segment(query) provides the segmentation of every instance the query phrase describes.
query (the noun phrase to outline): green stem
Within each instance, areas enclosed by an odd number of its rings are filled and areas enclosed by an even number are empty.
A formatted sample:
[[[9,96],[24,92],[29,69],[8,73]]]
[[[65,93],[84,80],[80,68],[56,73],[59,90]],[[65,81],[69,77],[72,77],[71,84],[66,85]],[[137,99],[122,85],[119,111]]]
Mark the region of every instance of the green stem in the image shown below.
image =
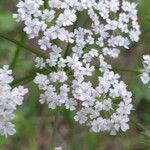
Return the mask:
[[[141,73],[140,71],[126,68],[120,67],[113,67],[112,70],[114,71],[123,72],[132,73],[138,75]],[[99,70],[99,67],[96,66],[96,68],[95,66],[96,70]]]
[[[56,146],[57,142],[57,136],[58,132],[57,134],[58,130],[59,116],[59,110],[60,109],[56,108],[54,119],[53,129],[52,136],[52,146],[53,144],[52,148],[55,149],[55,148],[57,145]]]
[[[15,66],[17,62],[17,60],[21,51],[21,47],[18,45],[13,57],[10,65],[10,69],[14,69]],[[22,32],[21,37],[20,43],[24,43],[25,39],[26,36],[24,32]]]
[[[19,42],[19,41],[12,39],[9,37],[0,33],[0,37],[13,43],[19,46],[32,53],[37,55],[37,56],[45,58],[45,59],[48,58],[48,55],[45,53],[41,51],[28,46]]]
[[[21,78],[13,81],[11,84],[12,87],[15,87],[20,85],[24,85],[30,82],[35,78],[37,73],[48,74],[53,71],[57,71],[56,70],[55,68],[48,68],[50,69],[44,68],[46,69],[38,70],[38,69],[34,71],[34,72],[27,76]]]
[[[65,49],[63,54],[63,58],[65,58],[70,54],[71,50],[71,48],[72,44],[68,43]],[[79,13],[77,13],[77,19],[72,28],[72,31],[75,29],[78,23],[79,17]],[[70,49],[70,53],[69,51]]]
[[[52,68],[47,69],[47,68],[40,70],[36,70],[31,74],[27,76],[17,80],[14,80],[14,82],[12,82],[11,86],[15,87],[16,86],[21,85],[19,84],[23,85],[28,83],[32,81],[35,77],[37,73],[41,73],[46,74],[50,73],[52,71],[56,71],[56,70],[54,67]],[[121,71],[126,72],[138,74],[141,72],[138,71],[129,69],[121,68],[113,68],[113,70]],[[67,68],[66,71],[68,70]]]
[[[121,72],[125,72],[137,74],[137,75],[140,74],[140,71],[126,68],[121,68],[113,67],[112,70]]]
[[[48,7],[48,0],[44,0],[44,6],[46,10]]]
[[[71,48],[71,44],[69,43],[65,49],[64,51],[63,58],[66,58],[68,55],[69,49],[71,52],[70,46]]]
[[[30,82],[35,78],[36,74],[34,73],[32,74],[27,76],[19,79],[18,80],[14,80],[11,84],[12,87],[15,87],[20,85],[24,85]]]

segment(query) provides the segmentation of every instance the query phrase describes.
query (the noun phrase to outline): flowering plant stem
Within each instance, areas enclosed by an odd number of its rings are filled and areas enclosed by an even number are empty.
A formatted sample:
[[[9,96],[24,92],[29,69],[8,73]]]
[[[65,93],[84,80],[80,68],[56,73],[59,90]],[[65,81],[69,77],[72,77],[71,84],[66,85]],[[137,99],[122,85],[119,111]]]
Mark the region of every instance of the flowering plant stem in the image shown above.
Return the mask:
[[[138,75],[139,73],[140,75],[140,71],[126,68],[120,68],[116,67],[118,68],[114,67],[113,68],[114,71],[123,72],[133,73]]]
[[[44,0],[44,6],[46,10],[48,7],[48,0]]]
[[[11,42],[19,46],[20,47],[21,47],[30,52],[37,55],[38,56],[46,59],[47,57],[48,59],[48,55],[45,53],[41,51],[34,48],[28,46],[24,44],[23,44],[20,42],[7,36],[2,34],[1,32],[0,34],[0,38],[2,38]]]
[[[15,87],[19,85],[24,85],[32,81],[35,77],[37,73],[48,74],[56,69],[54,68],[50,68],[48,69],[46,68],[41,70],[37,69],[29,75],[28,75],[17,80],[14,80],[11,84],[12,87]]]
[[[63,58],[66,58],[69,54],[69,52],[71,44],[69,43],[68,43],[65,49],[63,54]],[[78,23],[79,17],[79,15],[81,14],[77,13],[77,19],[72,28],[72,31],[75,29]]]
[[[18,58],[22,47],[19,45],[18,45],[13,57],[10,65],[10,69],[14,69],[15,65],[16,65],[17,61]],[[21,36],[20,43],[24,43],[25,39],[26,39],[26,36],[24,32],[22,32]]]

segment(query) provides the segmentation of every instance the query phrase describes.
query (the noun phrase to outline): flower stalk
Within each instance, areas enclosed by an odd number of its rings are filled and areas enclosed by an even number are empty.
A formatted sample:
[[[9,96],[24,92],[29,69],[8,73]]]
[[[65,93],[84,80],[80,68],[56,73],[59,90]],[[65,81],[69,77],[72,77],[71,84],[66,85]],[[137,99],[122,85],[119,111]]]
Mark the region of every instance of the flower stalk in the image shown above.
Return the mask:
[[[4,39],[13,43],[20,47],[21,47],[30,52],[38,56],[46,59],[47,57],[48,59],[48,55],[45,53],[41,51],[34,48],[28,46],[18,41],[7,36],[2,34],[1,32],[0,34],[0,38]]]

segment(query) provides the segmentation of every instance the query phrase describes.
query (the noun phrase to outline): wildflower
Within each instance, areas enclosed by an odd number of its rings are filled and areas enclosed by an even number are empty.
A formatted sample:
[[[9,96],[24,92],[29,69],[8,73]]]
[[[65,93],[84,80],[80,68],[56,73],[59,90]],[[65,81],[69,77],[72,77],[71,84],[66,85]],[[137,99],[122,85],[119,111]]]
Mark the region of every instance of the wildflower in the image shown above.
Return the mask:
[[[137,20],[137,13],[136,4],[125,0],[121,2],[118,0],[113,0],[107,1],[103,0],[99,1],[94,0],[84,1],[86,0],[77,1],[79,0],[71,1],[67,0],[63,1],[59,0],[49,0],[47,8],[44,8],[44,1],[40,0],[38,3],[37,0],[22,0],[17,5],[18,9],[16,14],[13,15],[16,20],[24,23],[24,31],[28,34],[29,38],[34,38],[40,35],[41,38],[38,43],[43,50],[47,50],[53,48],[53,41],[57,39],[63,42],[73,44],[70,49],[71,53],[77,53],[77,55],[83,54],[85,49],[86,49],[87,45],[97,45],[100,49],[104,49],[103,54],[116,59],[119,55],[120,49],[123,48],[128,49],[131,42],[138,42],[140,34],[140,29]],[[85,12],[90,21],[88,28],[86,25],[82,27],[78,25],[78,14],[84,12]],[[63,49],[65,47],[60,47]]]
[[[93,84],[87,77],[94,77],[94,73],[95,69],[94,65],[84,62],[85,58],[83,57],[79,57],[76,55],[71,56],[73,57],[68,56],[65,60],[64,58],[65,65],[72,74],[67,74],[63,71],[59,71],[51,73],[47,75],[43,75],[37,74],[37,75],[34,81],[39,87],[42,92],[40,99],[40,103],[47,103],[49,108],[54,109],[59,106],[63,106],[70,110],[75,112],[74,119],[81,124],[85,124],[91,127],[92,132],[108,132],[113,135],[122,130],[124,133],[129,127],[128,123],[129,121],[129,116],[133,108],[132,101],[132,93],[127,90],[127,85],[123,81],[119,81],[120,76],[114,73],[111,69],[112,67],[107,63],[102,55],[98,56],[100,64],[99,65],[99,71],[100,73],[98,77],[98,85]],[[60,56],[58,60],[62,57]],[[57,64],[59,61],[57,61],[56,66]],[[91,62],[94,57],[92,58]],[[89,55],[89,53],[86,54]]]
[[[142,82],[145,84],[149,84],[150,82],[150,55],[144,55],[143,58],[143,65],[144,67],[141,71],[141,77],[140,77]]]
[[[28,91],[27,89],[26,89],[22,86],[17,87],[13,88],[11,88],[10,84],[13,80],[12,73],[12,71],[8,69],[8,66],[2,66],[4,67],[0,69],[0,134],[3,135],[7,136],[12,135],[15,133],[15,125],[11,123],[11,122],[15,116],[14,113],[14,112],[16,109],[16,107],[22,105],[24,96]]]
[[[41,69],[46,66],[56,68],[56,70],[46,75],[42,74],[37,74],[34,81],[38,86],[41,92],[40,99],[40,103],[42,104],[46,103],[50,109],[54,109],[60,106],[64,106],[65,108],[75,112],[74,119],[81,124],[85,124],[90,127],[93,132],[108,132],[114,135],[121,130],[124,132],[128,129],[129,116],[133,107],[132,104],[132,93],[127,90],[127,85],[122,81],[120,81],[120,76],[112,71],[111,65],[106,62],[104,57],[108,56],[114,58],[118,57],[122,48],[129,49],[131,42],[136,42],[139,40],[140,32],[140,28],[138,24],[136,4],[125,0],[121,1],[117,0],[109,0],[111,1],[103,0],[99,1],[95,0],[73,0],[75,1],[67,0],[62,1],[60,0],[49,0],[46,9],[44,6],[44,1],[30,0],[21,0],[16,7],[18,7],[17,14],[13,14],[16,20],[24,23],[24,30],[30,38],[40,37],[38,43],[41,49],[49,52],[49,58],[45,60],[41,58],[36,58],[36,67]],[[89,23],[88,25],[80,25],[78,22],[79,18],[79,14],[84,12],[87,16]],[[55,40],[59,41],[59,45],[56,44]],[[93,80],[97,81],[95,84]]]

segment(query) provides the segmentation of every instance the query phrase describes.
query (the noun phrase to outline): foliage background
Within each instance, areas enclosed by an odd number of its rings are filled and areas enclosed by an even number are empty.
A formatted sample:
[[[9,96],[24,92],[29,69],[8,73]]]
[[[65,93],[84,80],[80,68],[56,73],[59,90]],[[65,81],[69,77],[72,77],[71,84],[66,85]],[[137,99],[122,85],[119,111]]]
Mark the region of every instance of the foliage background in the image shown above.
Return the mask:
[[[121,133],[114,137],[106,135],[91,133],[88,128],[81,126],[74,122],[73,118],[73,114],[68,111],[64,110],[63,108],[55,111],[50,110],[45,106],[40,105],[38,101],[39,96],[39,92],[36,86],[32,83],[27,84],[30,90],[30,91],[24,102],[24,105],[17,110],[16,115],[14,122],[16,125],[17,132],[15,136],[9,137],[8,138],[0,137],[0,150],[52,150],[56,146],[62,146],[64,150],[150,150],[150,88],[141,84],[138,76],[133,73],[127,72],[120,72],[122,78],[128,85],[129,90],[133,91],[134,97],[134,105],[135,109],[132,115],[132,121],[130,122],[131,128],[127,133]],[[112,62],[114,66],[129,68],[136,70],[143,66],[141,63],[143,54],[150,54],[150,0],[131,0],[138,3],[139,15],[139,20],[141,27],[142,33],[141,37],[140,42],[136,43],[131,46],[130,50],[123,51],[120,58]],[[0,66],[6,64],[10,64],[13,69],[15,78],[18,79],[26,76],[32,73],[34,69],[34,65],[33,61],[35,56],[25,51],[21,48],[7,41],[0,38]],[[28,41],[26,35],[22,31],[22,25],[16,23],[12,17],[12,13],[16,11],[16,4],[19,0],[0,0],[0,33],[7,35],[13,39],[16,39],[22,43],[36,48],[36,41],[34,40]],[[145,131],[142,129],[145,128]]]

